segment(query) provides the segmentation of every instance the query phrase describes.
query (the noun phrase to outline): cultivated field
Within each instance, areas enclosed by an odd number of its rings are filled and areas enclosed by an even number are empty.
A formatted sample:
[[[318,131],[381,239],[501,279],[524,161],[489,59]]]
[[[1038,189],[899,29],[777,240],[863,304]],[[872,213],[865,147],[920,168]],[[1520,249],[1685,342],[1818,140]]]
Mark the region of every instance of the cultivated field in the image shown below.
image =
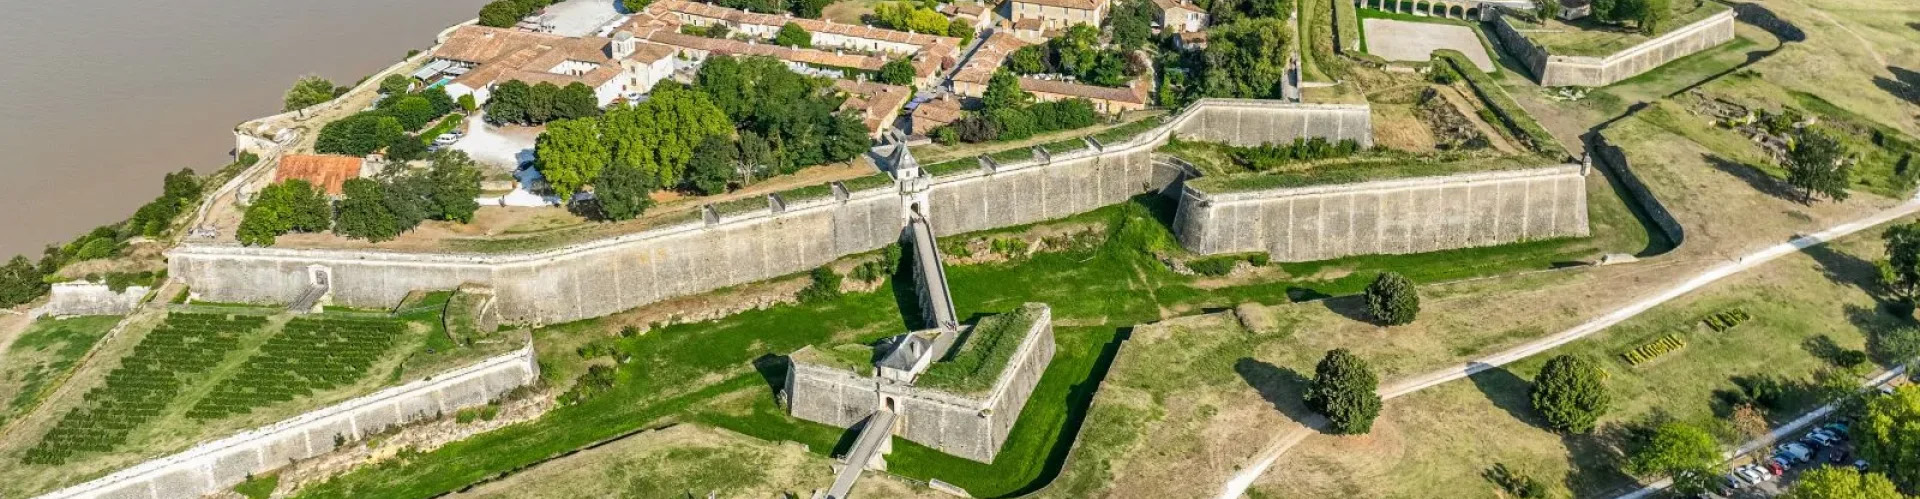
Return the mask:
[[[0,402],[0,428],[4,428],[7,422],[35,407],[55,384],[70,373],[82,356],[110,330],[122,317],[118,316],[89,316],[57,320],[48,318],[35,321],[19,334],[4,351],[4,357],[0,357]]]

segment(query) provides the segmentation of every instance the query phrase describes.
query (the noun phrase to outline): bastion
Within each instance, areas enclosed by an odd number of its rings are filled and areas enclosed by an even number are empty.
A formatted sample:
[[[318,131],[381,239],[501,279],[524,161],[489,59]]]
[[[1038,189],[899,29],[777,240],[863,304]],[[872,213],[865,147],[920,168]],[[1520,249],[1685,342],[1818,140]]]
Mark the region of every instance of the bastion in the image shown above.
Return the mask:
[[[873,350],[881,353],[874,359],[848,359],[843,352],[805,347],[791,355],[784,393],[794,417],[840,427],[852,427],[881,410],[896,414],[891,431],[894,435],[959,457],[991,464],[1055,353],[1050,307],[1030,302],[1016,311],[985,318],[978,325],[961,330],[953,348],[937,348],[939,331],[907,334],[890,338]]]
[[[1630,78],[1686,56],[1718,46],[1735,38],[1735,12],[1729,8],[1651,39],[1606,56],[1553,55],[1548,47],[1531,39],[1505,14],[1495,15],[1492,33],[1510,53],[1525,64],[1542,86],[1578,86],[1595,87],[1604,86]]]

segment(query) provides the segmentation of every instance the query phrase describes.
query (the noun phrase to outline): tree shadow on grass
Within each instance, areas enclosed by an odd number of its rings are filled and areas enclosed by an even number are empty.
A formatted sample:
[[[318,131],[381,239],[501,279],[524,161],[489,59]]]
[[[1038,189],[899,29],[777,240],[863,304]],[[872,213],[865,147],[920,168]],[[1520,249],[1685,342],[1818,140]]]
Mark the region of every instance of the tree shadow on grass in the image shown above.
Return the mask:
[[[1916,105],[1920,105],[1920,72],[1892,66],[1888,66],[1887,70],[1895,76],[1890,79],[1885,77],[1875,76],[1874,81],[1876,86],[1893,95]]]
[[[1563,483],[1577,497],[1609,497],[1615,495],[1605,492],[1621,483],[1635,483],[1634,479],[1623,470],[1627,448],[1639,432],[1646,431],[1634,425],[1607,425],[1586,434],[1562,434],[1562,442],[1568,453],[1570,469]]]
[[[1741,180],[1757,191],[1780,199],[1799,203],[1804,199],[1804,195],[1781,180],[1771,176],[1750,165],[1715,154],[1704,154],[1703,159],[1713,168],[1733,176]]]
[[[1349,319],[1368,324],[1379,325],[1368,312],[1368,305],[1364,295],[1349,295],[1340,297],[1332,297],[1323,299],[1319,302],[1329,310]]]
[[[902,327],[909,331],[917,331],[928,328],[922,308],[917,284],[913,273],[918,263],[915,259],[914,252],[905,247],[910,243],[904,236],[896,243],[902,245],[901,257],[898,264],[889,278],[896,305],[901,313]]]
[[[1766,31],[1783,42],[1799,42],[1807,40],[1805,32],[1792,22],[1779,16],[1766,7],[1753,3],[1736,3],[1732,5],[1737,21],[1754,26]]]
[[[1482,394],[1497,407],[1505,411],[1510,417],[1540,429],[1551,431],[1546,424],[1532,408],[1530,398],[1530,382],[1519,377],[1503,367],[1492,366],[1468,377]],[[1480,363],[1473,363],[1477,365],[1485,365]]]
[[[1234,369],[1248,385],[1252,387],[1276,410],[1284,416],[1299,422],[1307,422],[1316,415],[1305,405],[1303,396],[1311,380],[1297,372],[1252,358],[1242,358],[1235,362]]]
[[[1805,248],[1804,252],[1819,264],[1825,277],[1835,282],[1855,286],[1880,301],[1882,292],[1879,282],[1879,269],[1874,262],[1837,250],[1830,244],[1821,244]]]

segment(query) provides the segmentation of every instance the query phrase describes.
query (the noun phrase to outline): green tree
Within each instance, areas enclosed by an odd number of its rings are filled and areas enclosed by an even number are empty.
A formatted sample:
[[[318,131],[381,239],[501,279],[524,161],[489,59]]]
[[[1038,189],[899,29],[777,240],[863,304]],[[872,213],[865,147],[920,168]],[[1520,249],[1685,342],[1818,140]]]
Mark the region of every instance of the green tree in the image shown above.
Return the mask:
[[[366,156],[406,137],[405,129],[395,117],[376,110],[361,112],[324,125],[316,139],[315,150],[320,153],[356,156]]]
[[[1537,2],[1535,14],[1544,20],[1549,20],[1558,18],[1563,7],[1560,0],[1541,0]]]
[[[0,308],[10,308],[33,300],[46,293],[50,286],[43,280],[43,272],[24,256],[16,255],[5,265],[0,267]]]
[[[693,152],[686,169],[686,184],[693,189],[705,195],[719,194],[725,192],[729,181],[734,177],[734,167],[738,157],[738,150],[732,142],[722,135],[712,135],[705,138]]]
[[[267,246],[273,244],[277,236],[291,232],[315,232],[327,229],[331,222],[331,210],[325,195],[306,181],[296,179],[270,185],[255,194],[243,215],[243,219],[236,232],[236,237],[241,243],[252,246]]]
[[[1025,109],[1017,108],[1001,108],[987,110],[987,118],[992,124],[994,129],[998,131],[997,140],[1019,140],[1028,138],[1038,132],[1033,115]]]
[[[813,19],[817,19],[822,16],[824,8],[832,3],[834,0],[791,0],[790,11],[796,16]]]
[[[472,94],[464,94],[457,99],[458,106],[465,112],[468,113],[474,113],[478,108],[476,100]]]
[[[422,90],[416,94],[427,100],[430,104],[435,118],[446,115],[457,109],[457,105],[453,98],[449,95],[443,87],[435,87]]]
[[[655,186],[675,186],[682,182],[682,174],[696,147],[710,135],[731,135],[733,127],[727,117],[704,93],[674,85],[663,85],[655,90],[647,101],[631,107],[617,108],[606,115],[604,121],[605,148],[611,154],[613,163],[636,167],[655,176]]]
[[[876,80],[882,83],[905,86],[913,85],[916,72],[910,61],[903,59],[894,59],[883,65],[877,75]]]
[[[480,185],[482,176],[478,164],[464,152],[453,149],[444,149],[435,153],[427,177],[431,186],[429,216],[435,219],[466,223],[470,222],[478,208],[477,198],[481,192]]]
[[[1114,10],[1107,20],[1112,42],[1123,51],[1134,51],[1145,47],[1152,33],[1151,23],[1156,16],[1155,12],[1156,8],[1150,0],[1126,0],[1115,4]],[[1176,31],[1181,27],[1176,25],[1167,28]]]
[[[291,111],[303,109],[331,100],[335,95],[333,83],[326,79],[317,75],[308,75],[300,78],[285,94],[283,100],[284,104],[283,111]]]
[[[1002,109],[1017,109],[1026,106],[1032,99],[1032,95],[1020,88],[1017,77],[1012,73],[1003,69],[996,72],[991,76],[982,98],[985,108],[989,112]]]
[[[598,98],[592,88],[580,82],[574,82],[558,89],[552,99],[553,107],[552,116],[556,119],[570,119],[597,116],[602,113],[598,103]]]
[[[483,6],[479,12],[478,19],[478,24],[489,27],[502,28],[511,27],[530,12],[513,0],[496,0]]]
[[[487,119],[494,124],[523,123],[528,121],[528,107],[532,99],[532,87],[521,80],[509,80],[495,85],[490,99],[487,104]]]
[[[1861,473],[1853,469],[1823,466],[1806,472],[1799,477],[1797,481],[1786,494],[1782,495],[1782,499],[1907,499],[1890,480],[1878,473]]]
[[[648,5],[650,5],[652,0],[621,0],[621,4],[626,13],[637,13],[645,10]]]
[[[1205,97],[1266,98],[1279,95],[1288,56],[1289,30],[1287,23],[1277,19],[1252,19],[1211,29],[1208,35],[1208,45],[1202,52],[1199,68],[1200,86]]]
[[[402,231],[402,224],[389,204],[386,188],[376,180],[364,178],[347,179],[343,184],[344,198],[338,202],[333,232],[343,236],[377,242],[392,240]]]
[[[403,162],[412,161],[424,158],[427,154],[427,146],[423,140],[404,140],[397,140],[388,146],[385,152],[386,160]]]
[[[1787,183],[1805,191],[1804,203],[1811,203],[1815,194],[1822,194],[1835,201],[1845,201],[1848,197],[1847,187],[1849,180],[1851,167],[1843,161],[1846,154],[1844,146],[1835,139],[1822,132],[1811,130],[1805,130],[1800,133],[1787,156],[1784,166],[1787,170]]]
[[[1898,389],[1891,395],[1875,397],[1867,403],[1854,435],[1856,451],[1871,464],[1870,470],[1882,473],[1902,490],[1908,492],[1920,492],[1920,385],[1908,385]]]
[[[410,90],[413,81],[406,75],[400,74],[392,74],[383,78],[379,86],[379,91],[384,94],[393,95],[403,94]]]
[[[1028,45],[1015,50],[1009,57],[1007,68],[1018,74],[1030,74],[1049,73],[1050,69],[1047,59],[1049,53],[1045,45]]]
[[[1705,430],[1689,424],[1675,422],[1660,425],[1647,442],[1629,456],[1628,467],[1633,472],[1644,475],[1666,475],[1673,478],[1675,491],[1685,494],[1702,492],[1715,474],[1714,469],[1720,461],[1720,449],[1713,436]]]
[[[791,47],[812,48],[812,35],[796,23],[789,22],[778,29],[773,41],[777,45]]]
[[[1377,378],[1365,361],[1343,349],[1336,349],[1328,352],[1316,368],[1316,375],[1304,395],[1306,406],[1329,419],[1331,432],[1338,434],[1364,434],[1369,432],[1381,406],[1381,400],[1377,392]]]
[[[598,177],[602,168],[610,162],[610,151],[601,136],[601,125],[595,118],[557,121],[549,124],[545,132],[536,139],[535,165],[547,182],[563,200],[570,200],[575,193]]]
[[[950,22],[946,35],[960,39],[960,46],[964,47],[971,44],[977,34],[973,27],[963,22]]]
[[[394,118],[405,131],[418,131],[440,115],[435,112],[433,104],[425,97],[417,95],[388,97],[391,103],[381,109],[385,114]]]
[[[1645,34],[1651,36],[1657,34],[1659,30],[1670,22],[1673,15],[1670,0],[1639,0],[1644,3],[1637,17],[1640,30]]]
[[[1391,326],[1408,324],[1414,321],[1419,311],[1419,300],[1418,291],[1410,280],[1396,272],[1386,272],[1381,274],[1366,288],[1365,293],[1369,314],[1378,323]]]
[[[1887,228],[1882,234],[1887,259],[1880,264],[1881,281],[1900,299],[1911,306],[1920,295],[1920,222],[1911,222]]]
[[[1562,354],[1549,360],[1535,379],[1531,395],[1532,405],[1554,430],[1571,433],[1586,433],[1592,430],[1598,418],[1610,408],[1611,397],[1604,383],[1607,374],[1595,362],[1569,354]]]
[[[636,168],[621,166],[617,166],[607,170],[595,185],[594,194],[600,216],[609,220],[629,220],[639,216],[654,204],[650,195],[656,188],[653,176]]]

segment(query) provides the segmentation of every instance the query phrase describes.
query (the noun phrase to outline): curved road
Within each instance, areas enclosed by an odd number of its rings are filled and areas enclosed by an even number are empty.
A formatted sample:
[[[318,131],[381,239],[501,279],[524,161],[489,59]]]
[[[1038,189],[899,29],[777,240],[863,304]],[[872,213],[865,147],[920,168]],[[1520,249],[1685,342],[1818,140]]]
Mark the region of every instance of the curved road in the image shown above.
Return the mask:
[[[1920,211],[1920,194],[1913,199],[1855,221],[1834,226],[1820,232],[1800,237],[1750,253],[1707,270],[1652,296],[1644,298],[1556,334],[1468,362],[1399,381],[1378,390],[1381,399],[1392,399],[1526,358],[1593,334],[1724,278],[1753,268],[1778,258],[1906,216]],[[1314,433],[1322,422],[1310,421],[1278,434],[1260,454],[1256,463],[1235,474],[1225,485],[1219,496],[1223,499],[1238,498],[1290,448]]]

